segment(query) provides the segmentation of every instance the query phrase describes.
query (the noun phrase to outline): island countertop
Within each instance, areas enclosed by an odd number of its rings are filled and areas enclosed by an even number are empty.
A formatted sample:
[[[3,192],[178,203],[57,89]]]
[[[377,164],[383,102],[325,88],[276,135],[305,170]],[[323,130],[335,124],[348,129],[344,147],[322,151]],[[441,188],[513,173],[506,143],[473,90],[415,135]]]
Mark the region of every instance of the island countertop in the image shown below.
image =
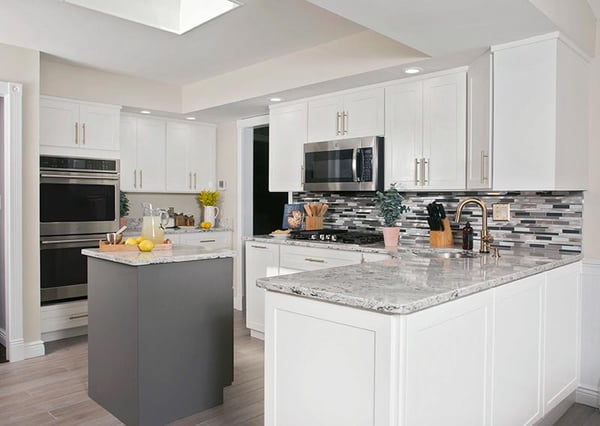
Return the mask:
[[[235,251],[228,249],[209,248],[194,246],[177,245],[171,250],[155,250],[151,252],[142,252],[138,251],[126,252],[102,252],[97,249],[82,249],[81,253],[86,256],[128,265],[133,266],[141,266],[153,264],[158,264],[182,262],[211,259],[230,257],[235,257]]]
[[[471,258],[448,259],[430,258],[420,255],[432,251],[425,249],[400,249],[388,260],[266,278],[257,279],[257,286],[272,291],[296,295],[342,305],[391,314],[408,314],[425,309],[462,297],[581,260],[584,257],[580,254],[564,254],[550,250],[527,250],[501,251],[501,257],[497,259],[489,255],[481,255]]]

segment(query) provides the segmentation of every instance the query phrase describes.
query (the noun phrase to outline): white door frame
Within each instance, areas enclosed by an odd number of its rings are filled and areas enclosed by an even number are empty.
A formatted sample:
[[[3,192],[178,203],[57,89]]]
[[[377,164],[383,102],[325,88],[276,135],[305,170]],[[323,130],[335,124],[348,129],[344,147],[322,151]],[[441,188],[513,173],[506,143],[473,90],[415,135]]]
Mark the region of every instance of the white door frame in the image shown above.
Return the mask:
[[[17,83],[0,82],[0,95],[4,100],[4,130],[3,135],[4,165],[4,188],[0,188],[0,199],[3,211],[2,217],[4,228],[4,261],[5,269],[3,273],[5,298],[5,327],[4,334],[0,329],[0,339],[4,339],[8,360],[15,361],[25,359],[25,349],[23,333],[23,282],[22,229],[22,95],[22,85]]]
[[[253,218],[252,214],[253,208],[253,153],[252,149],[253,133],[253,128],[264,126],[269,124],[269,115],[264,115],[247,119],[237,120],[237,127],[237,212],[236,225],[237,235],[233,236],[238,240],[239,253],[238,257],[239,261],[236,275],[237,289],[234,305],[235,309],[242,310],[244,297],[244,237],[252,236],[252,230]]]

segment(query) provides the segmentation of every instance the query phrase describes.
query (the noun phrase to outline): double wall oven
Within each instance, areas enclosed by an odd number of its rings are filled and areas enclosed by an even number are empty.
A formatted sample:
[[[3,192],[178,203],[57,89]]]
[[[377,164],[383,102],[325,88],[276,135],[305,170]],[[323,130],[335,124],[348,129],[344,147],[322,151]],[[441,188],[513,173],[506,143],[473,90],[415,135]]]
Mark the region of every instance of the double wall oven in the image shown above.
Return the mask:
[[[98,247],[98,241],[104,237],[106,232],[113,232],[117,229],[119,220],[119,160],[41,156],[40,161],[40,251],[41,299],[43,304],[82,298],[87,296],[87,258],[80,253],[82,248]]]

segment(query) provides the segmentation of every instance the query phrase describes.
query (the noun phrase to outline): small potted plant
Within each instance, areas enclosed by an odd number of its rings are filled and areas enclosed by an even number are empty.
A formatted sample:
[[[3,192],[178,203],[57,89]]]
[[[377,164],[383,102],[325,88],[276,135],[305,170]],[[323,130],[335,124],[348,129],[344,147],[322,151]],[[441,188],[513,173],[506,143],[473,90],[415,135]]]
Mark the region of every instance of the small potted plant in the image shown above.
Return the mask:
[[[400,229],[397,225],[398,220],[401,218],[402,214],[409,210],[409,208],[402,204],[404,198],[395,187],[396,183],[392,183],[389,189],[383,192],[377,191],[376,196],[377,196],[376,205],[380,212],[379,216],[384,219],[384,229],[383,227],[384,242],[386,247],[397,247],[398,243]]]
[[[204,208],[204,218],[203,223],[211,223],[210,227],[214,227],[216,219],[218,216],[220,211],[218,207],[216,206],[219,199],[219,191],[213,191],[203,190],[198,194],[197,198],[200,203]]]
[[[127,221],[127,216],[130,210],[129,200],[125,192],[121,191],[120,192],[120,225],[121,227],[125,225]]]

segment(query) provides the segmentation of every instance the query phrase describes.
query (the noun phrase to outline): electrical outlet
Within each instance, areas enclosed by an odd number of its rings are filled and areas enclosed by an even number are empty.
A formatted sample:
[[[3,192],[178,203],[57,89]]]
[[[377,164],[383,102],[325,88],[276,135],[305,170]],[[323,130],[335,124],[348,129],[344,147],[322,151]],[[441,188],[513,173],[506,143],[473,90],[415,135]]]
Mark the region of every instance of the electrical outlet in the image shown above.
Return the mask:
[[[223,191],[225,191],[227,188],[227,181],[225,180],[218,180],[218,190]]]
[[[510,203],[494,203],[492,205],[493,221],[510,221]]]

